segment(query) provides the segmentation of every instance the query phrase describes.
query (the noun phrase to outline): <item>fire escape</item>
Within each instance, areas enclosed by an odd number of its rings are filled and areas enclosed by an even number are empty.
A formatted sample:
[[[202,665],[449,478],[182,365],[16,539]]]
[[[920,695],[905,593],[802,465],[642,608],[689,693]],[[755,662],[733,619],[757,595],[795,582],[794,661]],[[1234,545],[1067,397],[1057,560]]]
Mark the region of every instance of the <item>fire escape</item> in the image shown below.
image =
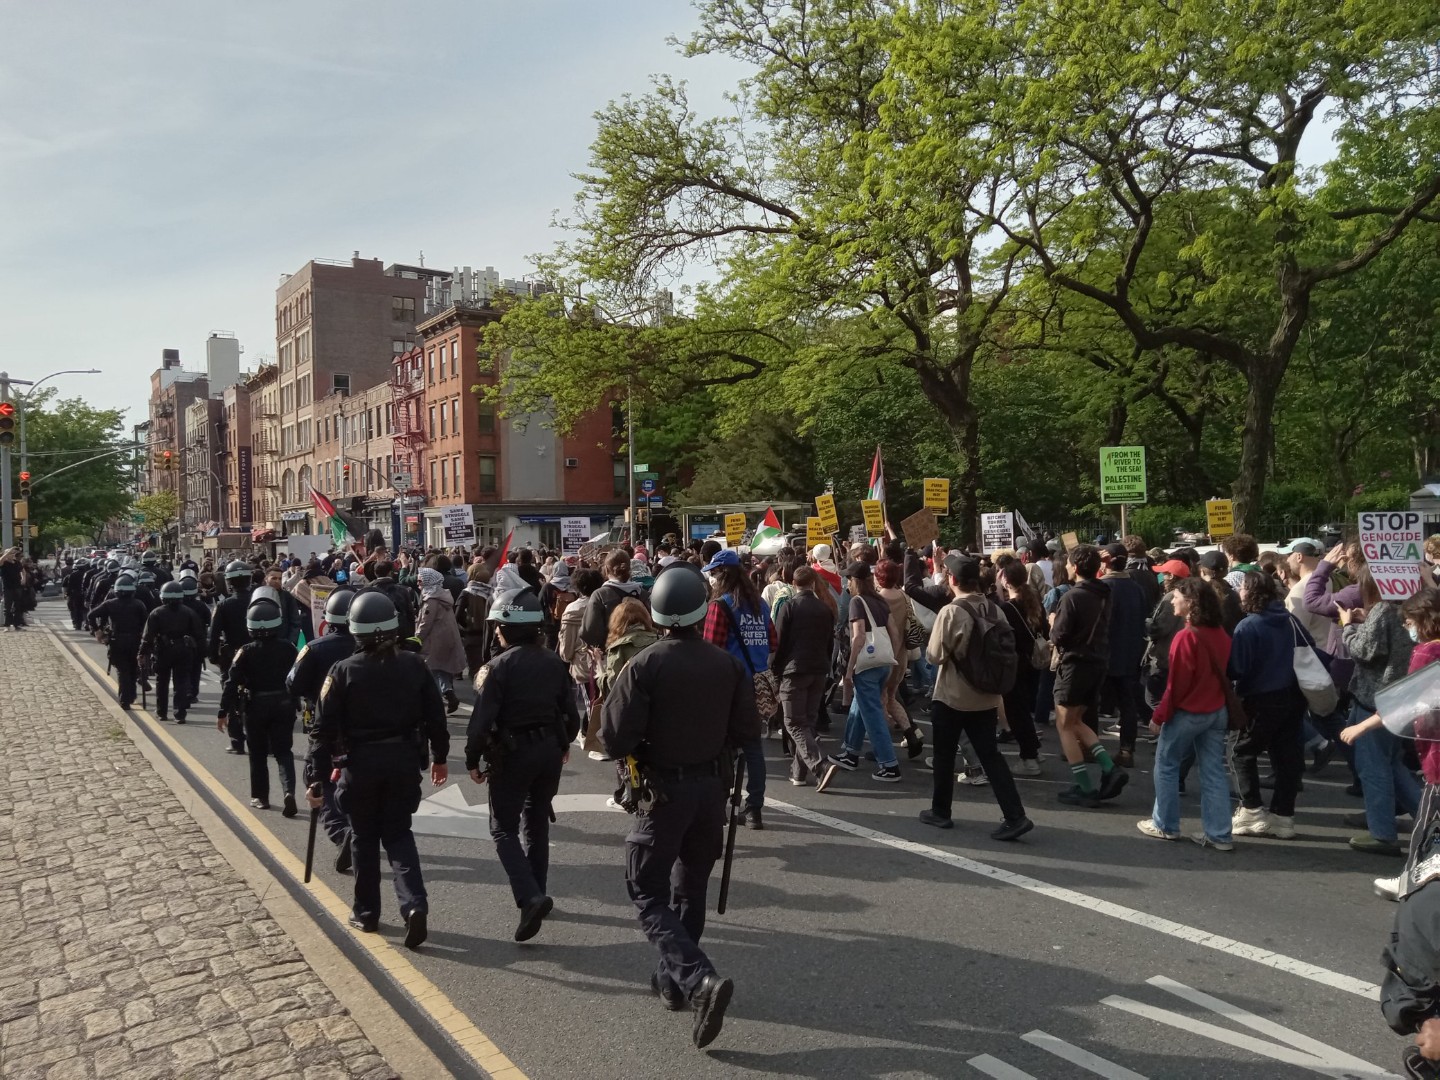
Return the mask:
[[[400,494],[409,495],[419,493],[422,497],[426,494],[423,467],[424,450],[428,442],[423,421],[425,402],[425,382],[422,349],[418,347],[396,357],[391,383],[393,408],[393,449],[394,471],[406,473],[411,477],[411,486]]]

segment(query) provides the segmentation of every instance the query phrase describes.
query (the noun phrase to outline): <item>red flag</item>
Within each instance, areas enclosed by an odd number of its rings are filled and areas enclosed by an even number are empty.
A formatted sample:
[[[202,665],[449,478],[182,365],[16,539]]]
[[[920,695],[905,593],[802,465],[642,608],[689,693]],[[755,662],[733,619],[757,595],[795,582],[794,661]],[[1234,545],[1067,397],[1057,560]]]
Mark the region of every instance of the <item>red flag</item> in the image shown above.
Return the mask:
[[[514,533],[513,527],[509,532],[502,546],[497,553],[493,553],[487,561],[491,568],[492,573],[505,564]]]

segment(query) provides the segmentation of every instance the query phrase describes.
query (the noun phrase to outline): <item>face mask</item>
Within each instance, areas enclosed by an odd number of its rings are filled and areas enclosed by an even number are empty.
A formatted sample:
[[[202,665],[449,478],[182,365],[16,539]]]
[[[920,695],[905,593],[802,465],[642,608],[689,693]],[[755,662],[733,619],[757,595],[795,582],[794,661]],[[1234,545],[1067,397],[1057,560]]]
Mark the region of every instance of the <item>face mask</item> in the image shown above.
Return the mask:
[[[1414,626],[1407,627],[1409,635],[1413,642],[1419,644],[1421,640],[1418,628]]]

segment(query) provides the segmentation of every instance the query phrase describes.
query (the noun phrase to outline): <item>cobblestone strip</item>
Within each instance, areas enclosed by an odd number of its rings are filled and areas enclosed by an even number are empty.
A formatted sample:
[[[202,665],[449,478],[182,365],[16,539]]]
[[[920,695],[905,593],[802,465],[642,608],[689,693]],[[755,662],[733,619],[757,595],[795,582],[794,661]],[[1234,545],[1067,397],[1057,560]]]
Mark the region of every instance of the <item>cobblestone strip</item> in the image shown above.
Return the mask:
[[[108,712],[102,710],[48,635],[34,631],[0,635],[0,997],[0,1078],[8,1080],[132,1080],[297,1077],[307,1080],[380,1079],[395,1075],[333,995]]]

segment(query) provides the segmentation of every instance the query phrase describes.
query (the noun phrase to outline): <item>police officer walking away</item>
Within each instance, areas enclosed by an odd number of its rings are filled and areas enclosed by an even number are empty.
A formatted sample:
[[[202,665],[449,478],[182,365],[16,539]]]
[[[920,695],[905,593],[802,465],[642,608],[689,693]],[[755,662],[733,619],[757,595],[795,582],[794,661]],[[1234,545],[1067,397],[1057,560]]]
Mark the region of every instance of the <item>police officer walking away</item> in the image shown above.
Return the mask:
[[[484,665],[476,677],[477,697],[469,725],[465,756],[471,779],[488,784],[491,835],[521,915],[514,937],[517,942],[534,938],[554,904],[547,891],[551,802],[558,789],[569,746],[580,731],[580,719],[567,664],[541,643],[543,612],[537,591],[530,587],[496,594],[488,612],[504,651]]]
[[[337,808],[350,818],[355,886],[350,924],[364,932],[376,932],[381,908],[379,852],[382,843],[392,870],[399,909],[407,927],[404,945],[414,950],[426,939],[429,908],[410,818],[420,803],[420,773],[427,761],[425,742],[429,743],[432,784],[446,783],[449,736],[444,702],[427,666],[417,654],[397,649],[399,621],[394,605],[383,592],[365,592],[354,598],[348,612],[350,630],[360,652],[334,665],[321,690],[315,736],[342,769],[336,796]]]
[[[199,585],[197,571],[191,567],[182,570],[177,580],[182,589],[184,606],[195,613],[203,629],[192,658],[187,696],[182,707],[177,696],[177,711],[187,709],[198,700],[201,675],[206,656],[206,648],[211,617],[211,610],[204,601],[199,598]]]
[[[86,625],[97,625],[102,621],[108,622],[108,658],[116,672],[120,707],[127,710],[132,708],[137,691],[138,653],[148,613],[143,603],[134,597],[135,579],[127,574],[115,578],[112,595],[87,613]]]
[[[194,663],[205,639],[205,627],[199,616],[184,604],[183,588],[179,582],[171,581],[161,586],[159,607],[151,611],[146,621],[139,651],[142,658],[154,658],[157,716],[162,721],[167,720],[169,690],[173,678],[177,725],[186,722],[186,711],[197,692],[190,685]]]
[[[253,580],[251,568],[237,559],[225,566],[224,579],[232,594],[216,604],[209,629],[208,654],[210,663],[218,669],[222,684],[222,695],[234,657],[239,649],[250,640],[246,619]],[[230,754],[245,754],[245,733],[242,714],[236,712],[229,715]]]
[[[325,635],[302,648],[285,682],[293,695],[303,700],[312,718],[306,728],[310,743],[305,764],[304,777],[308,802],[312,809],[320,809],[320,821],[327,835],[339,849],[335,865],[337,872],[347,872],[352,866],[352,849],[349,822],[335,805],[336,784],[330,780],[334,768],[329,749],[317,739],[313,717],[324,682],[334,664],[355,654],[356,646],[348,625],[348,611],[356,595],[351,589],[340,589],[329,595],[325,610]],[[318,784],[320,791],[318,798],[312,791]]]
[[[216,729],[225,731],[227,719],[243,709],[243,723],[249,743],[251,807],[264,810],[270,809],[268,757],[275,757],[283,790],[283,817],[294,818],[298,812],[295,796],[295,771],[292,745],[295,714],[295,702],[285,682],[298,654],[296,648],[281,636],[283,616],[278,605],[266,597],[253,601],[245,615],[250,641],[237,652],[222,691]]]
[[[64,581],[64,589],[73,628],[80,631],[85,616],[84,595],[84,585],[89,569],[89,561],[81,558],[66,575]]]
[[[640,761],[641,775],[654,792],[654,806],[638,815],[627,841],[627,885],[645,935],[660,950],[660,963],[651,980],[652,989],[672,1012],[684,1009],[687,999],[693,1013],[692,1038],[697,1047],[707,1046],[718,1034],[734,988],[730,979],[721,977],[698,944],[704,929],[708,878],[722,851],[728,779],[735,749],[762,733],[751,678],[738,659],[704,641],[698,629],[709,608],[709,591],[697,567],[674,565],[657,578],[652,596],[653,622],[667,629],[667,637],[633,657],[605,702],[600,737],[608,756],[618,760],[632,754]]]

